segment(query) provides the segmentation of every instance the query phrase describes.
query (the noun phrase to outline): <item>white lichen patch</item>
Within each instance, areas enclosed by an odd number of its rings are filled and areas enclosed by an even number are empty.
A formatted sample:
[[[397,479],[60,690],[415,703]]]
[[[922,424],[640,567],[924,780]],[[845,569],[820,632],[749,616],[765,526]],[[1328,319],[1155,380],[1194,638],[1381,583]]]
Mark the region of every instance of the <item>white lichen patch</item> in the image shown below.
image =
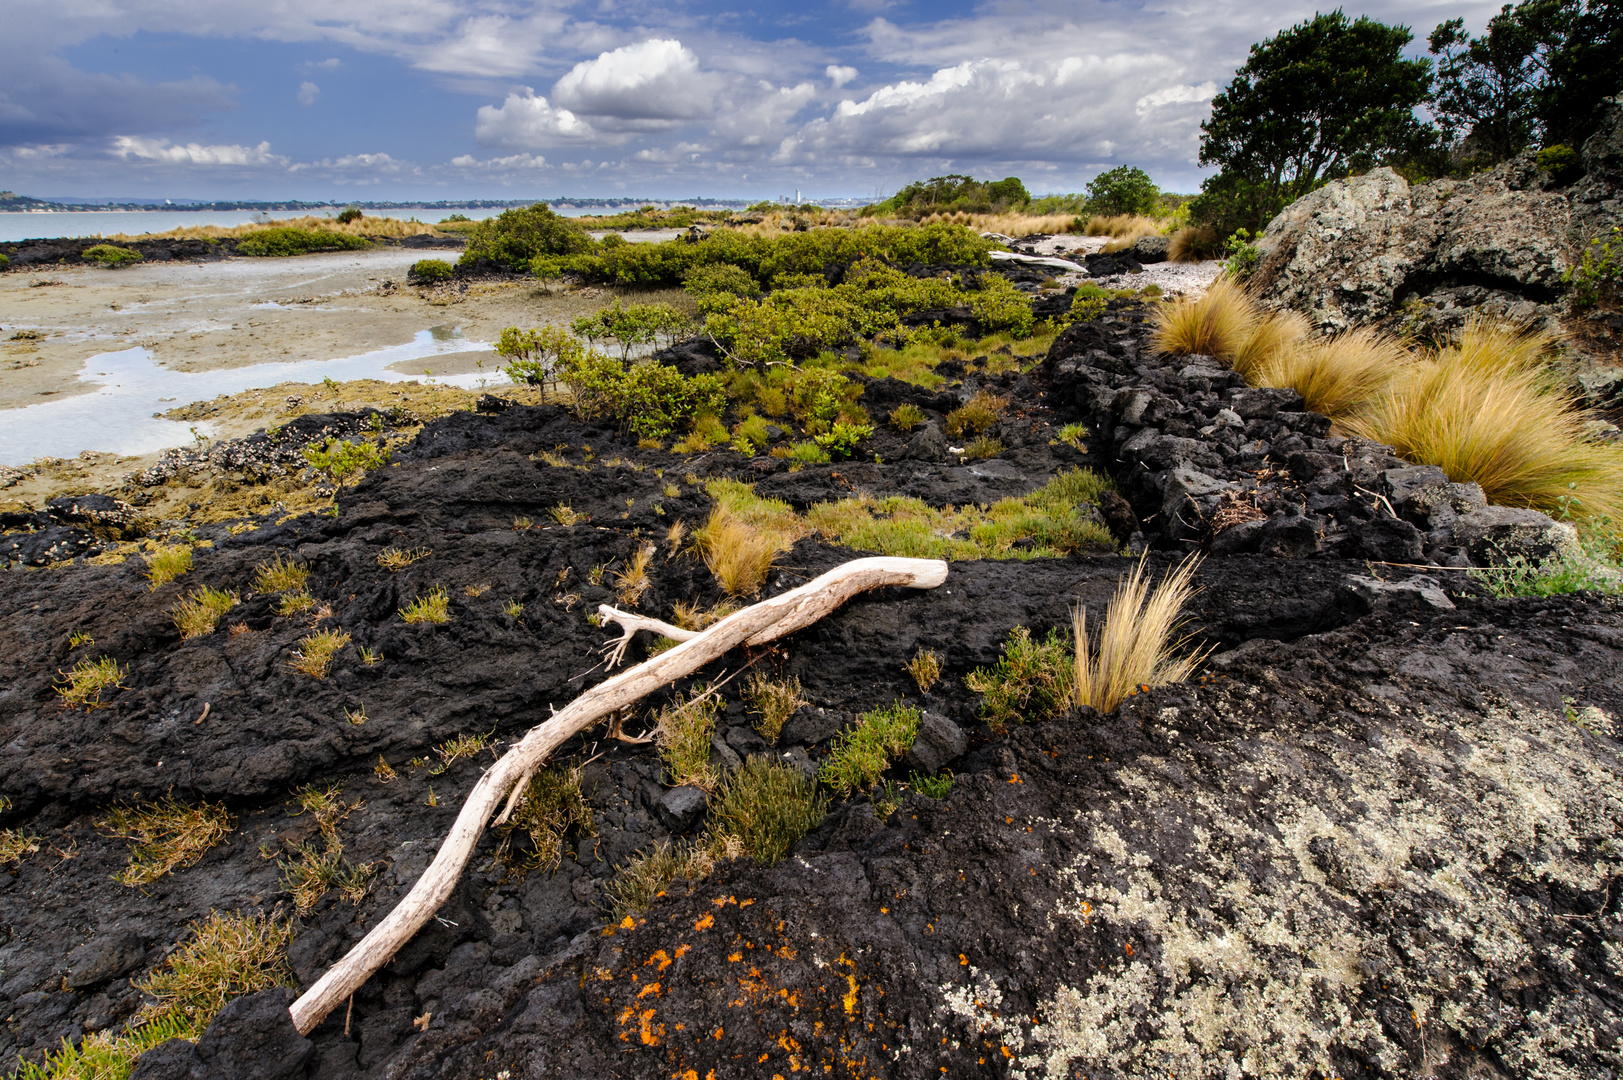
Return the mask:
[[[1018,1050],[1011,1075],[1058,1078],[1095,1072],[1125,1077],[1335,1075],[1350,1051],[1397,1075],[1426,1076],[1446,1062],[1452,1046],[1486,1046],[1513,1075],[1561,1080],[1623,1065],[1619,1046],[1594,1034],[1618,1027],[1597,1014],[1611,1011],[1584,992],[1547,993],[1537,1011],[1515,992],[1557,972],[1566,986],[1584,986],[1583,964],[1567,941],[1573,917],[1604,920],[1616,936],[1617,915],[1571,916],[1534,897],[1542,885],[1593,895],[1620,872],[1623,769],[1587,726],[1536,708],[1500,705],[1477,715],[1398,710],[1362,740],[1328,728],[1302,730],[1289,741],[1261,737],[1222,747],[1231,760],[1225,769],[1183,752],[1122,766],[1115,775],[1118,796],[1093,801],[1062,830],[1082,839],[1081,852],[1053,876],[1062,892],[1048,912],[1049,930],[1091,961],[1095,973],[1048,994],[1033,1017],[1000,1018],[984,978],[941,988],[946,1009]]]

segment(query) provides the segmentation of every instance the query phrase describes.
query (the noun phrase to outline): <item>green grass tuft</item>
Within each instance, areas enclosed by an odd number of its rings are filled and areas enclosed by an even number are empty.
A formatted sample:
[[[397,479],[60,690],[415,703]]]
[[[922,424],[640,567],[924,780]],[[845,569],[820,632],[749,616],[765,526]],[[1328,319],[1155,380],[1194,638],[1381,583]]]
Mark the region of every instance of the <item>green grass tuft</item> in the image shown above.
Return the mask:
[[[843,731],[836,736],[830,753],[819,769],[817,778],[844,797],[857,791],[871,789],[893,759],[905,754],[911,747],[918,731],[921,716],[916,709],[898,703],[864,713],[856,727]]]

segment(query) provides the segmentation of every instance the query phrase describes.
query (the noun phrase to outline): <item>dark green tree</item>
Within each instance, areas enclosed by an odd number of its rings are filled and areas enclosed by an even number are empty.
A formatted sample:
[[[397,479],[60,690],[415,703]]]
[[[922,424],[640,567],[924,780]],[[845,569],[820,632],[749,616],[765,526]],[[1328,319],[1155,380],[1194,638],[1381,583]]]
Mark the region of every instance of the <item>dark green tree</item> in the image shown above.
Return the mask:
[[[530,206],[507,210],[495,218],[478,223],[469,235],[468,244],[458,262],[458,266],[474,268],[493,263],[519,272],[526,269],[537,256],[578,254],[591,246],[590,238],[578,224],[553,212],[546,204],[537,203]]]
[[[1213,100],[1211,117],[1202,124],[1201,164],[1221,167],[1191,206],[1191,215],[1225,235],[1240,227],[1258,230],[1283,207],[1329,180],[1384,164],[1406,165],[1426,154],[1436,141],[1435,131],[1415,117],[1414,108],[1428,100],[1432,75],[1430,60],[1404,58],[1403,51],[1413,37],[1407,27],[1391,26],[1363,17],[1352,21],[1340,11],[1319,15],[1255,46],[1227,88]]]
[[[1129,214],[1151,214],[1157,207],[1160,200],[1159,190],[1149,175],[1140,168],[1123,165],[1098,175],[1086,185],[1088,196],[1086,205],[1089,213],[1105,216]]]

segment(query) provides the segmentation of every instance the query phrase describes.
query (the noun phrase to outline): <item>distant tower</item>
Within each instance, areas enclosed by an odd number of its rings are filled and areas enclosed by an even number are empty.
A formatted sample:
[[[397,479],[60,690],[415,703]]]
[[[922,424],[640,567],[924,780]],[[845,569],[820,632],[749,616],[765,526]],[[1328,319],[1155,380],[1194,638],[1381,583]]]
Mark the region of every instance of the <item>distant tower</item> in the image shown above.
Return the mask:
[[[795,203],[798,204],[801,202],[801,192],[799,188],[795,188]]]

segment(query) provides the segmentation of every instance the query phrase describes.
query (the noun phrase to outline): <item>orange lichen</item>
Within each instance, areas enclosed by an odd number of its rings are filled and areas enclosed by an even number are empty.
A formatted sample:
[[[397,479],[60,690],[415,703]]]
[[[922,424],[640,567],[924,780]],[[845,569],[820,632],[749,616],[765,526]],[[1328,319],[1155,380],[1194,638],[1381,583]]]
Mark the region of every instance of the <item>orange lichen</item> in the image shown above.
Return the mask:
[[[714,916],[708,913],[694,923],[695,930],[701,932],[708,929],[714,925]]]
[[[658,969],[661,973],[674,962],[664,950],[660,948],[645,961],[643,966],[657,963],[659,965]]]
[[[659,994],[661,985],[658,981],[649,984],[636,994],[638,1001],[650,994]]]

